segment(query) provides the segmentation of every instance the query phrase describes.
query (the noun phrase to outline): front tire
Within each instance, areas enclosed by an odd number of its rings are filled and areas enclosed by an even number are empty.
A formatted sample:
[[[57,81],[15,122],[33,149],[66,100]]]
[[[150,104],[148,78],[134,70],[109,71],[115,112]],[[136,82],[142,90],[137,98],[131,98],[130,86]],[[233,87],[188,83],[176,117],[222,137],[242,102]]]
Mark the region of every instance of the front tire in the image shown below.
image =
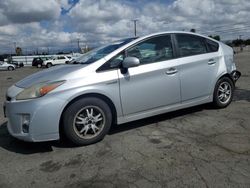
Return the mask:
[[[221,79],[217,81],[214,91],[213,98],[213,103],[215,107],[220,108],[224,108],[228,106],[231,102],[233,97],[234,87],[234,85],[231,79],[227,77],[222,77]]]
[[[52,63],[47,63],[46,67],[49,68],[52,66]]]
[[[8,69],[9,71],[13,71],[15,69],[11,66],[9,66]]]
[[[63,115],[63,131],[66,137],[73,143],[77,145],[86,145],[93,144],[103,139],[108,132],[111,126],[112,120],[112,114],[110,109],[107,103],[100,99],[92,97],[80,99],[70,105],[66,110]]]

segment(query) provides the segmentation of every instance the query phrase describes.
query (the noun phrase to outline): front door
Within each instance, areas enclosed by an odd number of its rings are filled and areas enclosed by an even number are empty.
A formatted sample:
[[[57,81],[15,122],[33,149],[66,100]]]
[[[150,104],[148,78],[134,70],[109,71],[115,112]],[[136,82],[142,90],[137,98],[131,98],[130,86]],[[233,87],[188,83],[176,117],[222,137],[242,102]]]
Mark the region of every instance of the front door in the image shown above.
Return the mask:
[[[123,114],[126,116],[131,115],[137,113],[142,113],[143,111],[152,110],[157,108],[175,104],[180,103],[181,98],[180,95],[180,87],[179,74],[178,70],[179,68],[174,59],[171,36],[169,35],[163,35],[151,38],[150,38],[143,41],[126,50],[126,56],[131,57],[137,57],[140,61],[140,66],[131,68],[129,68],[127,74],[122,74],[119,70],[120,92]]]

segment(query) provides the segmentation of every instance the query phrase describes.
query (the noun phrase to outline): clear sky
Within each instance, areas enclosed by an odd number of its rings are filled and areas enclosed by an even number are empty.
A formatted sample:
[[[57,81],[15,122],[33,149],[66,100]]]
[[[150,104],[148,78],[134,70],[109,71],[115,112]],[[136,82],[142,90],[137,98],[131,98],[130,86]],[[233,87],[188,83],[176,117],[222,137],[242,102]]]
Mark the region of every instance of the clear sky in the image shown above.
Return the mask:
[[[233,39],[241,36],[243,38],[250,38],[250,0],[150,0],[120,0],[122,1],[114,0],[0,0],[0,54],[4,53],[8,53],[14,50],[14,43],[28,52],[38,48],[40,51],[49,49],[56,50],[76,47],[78,38],[80,41],[80,46],[97,46],[104,43],[122,38],[133,36],[133,24],[132,19],[138,19],[138,35],[143,35],[155,32],[173,30],[184,30],[189,31],[192,27],[199,33],[209,35],[220,35],[223,40]]]

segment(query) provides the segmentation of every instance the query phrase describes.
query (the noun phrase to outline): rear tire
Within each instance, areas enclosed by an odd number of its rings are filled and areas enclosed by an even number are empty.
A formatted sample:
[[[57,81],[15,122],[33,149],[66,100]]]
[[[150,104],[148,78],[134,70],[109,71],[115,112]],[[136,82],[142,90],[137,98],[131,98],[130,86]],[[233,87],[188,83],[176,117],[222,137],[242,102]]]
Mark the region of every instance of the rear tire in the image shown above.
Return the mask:
[[[37,64],[37,68],[41,68],[43,66],[41,64]]]
[[[70,105],[65,111],[63,115],[63,132],[68,139],[73,143],[77,145],[86,145],[93,144],[103,139],[108,132],[111,126],[112,122],[112,113],[107,103],[100,99],[92,97],[80,99]]]
[[[222,77],[221,79],[217,81],[214,91],[213,98],[213,103],[215,107],[220,108],[224,108],[228,106],[231,102],[233,97],[234,87],[234,85],[231,79],[227,77]]]

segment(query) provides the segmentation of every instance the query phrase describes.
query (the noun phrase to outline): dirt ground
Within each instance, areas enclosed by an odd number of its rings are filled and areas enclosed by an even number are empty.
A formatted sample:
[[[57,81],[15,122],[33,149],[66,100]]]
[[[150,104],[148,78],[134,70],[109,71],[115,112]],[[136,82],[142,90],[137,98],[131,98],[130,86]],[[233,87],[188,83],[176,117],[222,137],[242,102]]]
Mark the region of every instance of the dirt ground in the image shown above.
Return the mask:
[[[96,144],[84,147],[74,147],[66,143],[55,142],[37,143],[28,143],[16,140],[9,135],[6,128],[6,120],[3,116],[2,105],[4,101],[6,89],[14,83],[24,77],[41,69],[33,68],[22,68],[12,72],[6,71],[0,71],[0,181],[0,187],[72,187],[110,187],[155,187],[200,187],[250,187],[250,60],[250,52],[236,54],[236,65],[243,74],[237,84],[234,100],[230,106],[224,109],[214,109],[207,105],[190,108],[118,126],[114,126],[104,140]]]

